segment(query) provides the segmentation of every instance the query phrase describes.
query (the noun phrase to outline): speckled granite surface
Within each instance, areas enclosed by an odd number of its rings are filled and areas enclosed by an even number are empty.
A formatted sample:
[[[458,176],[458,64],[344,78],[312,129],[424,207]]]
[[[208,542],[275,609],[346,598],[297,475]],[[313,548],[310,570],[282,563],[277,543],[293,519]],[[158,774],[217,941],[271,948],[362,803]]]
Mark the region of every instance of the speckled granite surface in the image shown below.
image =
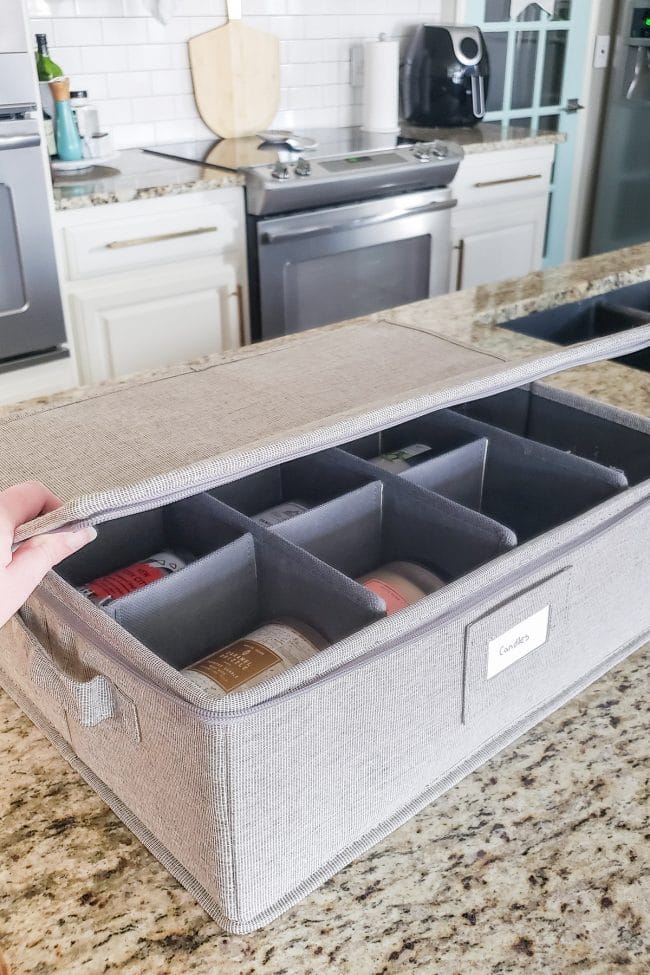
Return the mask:
[[[55,210],[68,210],[157,197],[243,184],[243,176],[229,170],[187,163],[134,149],[120,152],[112,162],[79,173],[53,174],[53,189]],[[431,129],[405,128],[403,133],[422,140],[442,139],[459,142],[466,153],[515,148],[561,142],[565,138],[557,133],[547,132],[535,134],[524,128],[506,128],[494,123],[484,123],[472,128],[448,129]]]
[[[112,162],[107,165],[76,173],[54,174],[53,179],[54,206],[58,210],[68,210],[119,203],[231,186],[243,186],[243,179],[238,173],[173,160],[134,149],[121,151]]]
[[[499,123],[484,122],[472,127],[460,128],[424,128],[412,126],[403,126],[401,130],[403,135],[425,141],[439,139],[460,143],[467,155],[487,151],[496,151],[560,143],[565,141],[564,134],[553,132],[540,132],[534,133],[528,128],[503,126]]]
[[[647,688],[650,653],[640,650],[263,931],[248,936],[225,936],[66,764],[4,694],[0,695],[0,948],[14,975],[69,975],[193,973],[197,975],[318,975],[325,974],[392,975],[411,970],[440,975],[565,975],[572,972],[605,975],[650,973],[647,749]],[[536,342],[483,324],[650,278],[650,244],[506,284],[450,295],[383,314],[506,353],[516,344],[519,352],[532,351]],[[562,382],[650,416],[650,380],[643,374],[609,363],[572,370]],[[149,374],[121,381],[142,382]]]

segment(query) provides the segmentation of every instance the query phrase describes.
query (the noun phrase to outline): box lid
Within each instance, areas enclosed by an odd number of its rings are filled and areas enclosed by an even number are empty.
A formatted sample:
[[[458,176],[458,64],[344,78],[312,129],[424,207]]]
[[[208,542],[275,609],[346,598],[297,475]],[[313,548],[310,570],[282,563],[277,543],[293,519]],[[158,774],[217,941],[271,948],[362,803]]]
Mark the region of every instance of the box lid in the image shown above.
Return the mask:
[[[16,543],[38,534],[77,524],[95,524],[176,500],[263,468],[331,447],[433,410],[488,396],[571,367],[636,351],[650,345],[650,324],[611,336],[548,352],[545,344],[537,355],[506,361],[490,353],[461,344],[432,331],[378,319],[364,319],[249,347],[206,364],[180,367],[176,374],[137,384],[96,389],[74,402],[10,416],[0,424],[0,490],[19,481],[37,477],[65,501],[62,507],[19,528]]]

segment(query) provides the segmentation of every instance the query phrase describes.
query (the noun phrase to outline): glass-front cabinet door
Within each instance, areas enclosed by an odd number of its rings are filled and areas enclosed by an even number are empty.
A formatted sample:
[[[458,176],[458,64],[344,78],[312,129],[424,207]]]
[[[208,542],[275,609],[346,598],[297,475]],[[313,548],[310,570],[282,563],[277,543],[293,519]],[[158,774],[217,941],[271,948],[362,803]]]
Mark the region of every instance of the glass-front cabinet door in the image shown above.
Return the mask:
[[[548,266],[567,260],[567,221],[574,170],[574,163],[581,95],[592,5],[590,0],[548,0],[528,3],[516,0],[460,0],[458,19],[465,23],[478,25],[484,34],[490,61],[490,76],[484,122],[501,122],[504,127],[521,126],[538,131],[560,132],[566,136],[566,142],[558,145],[550,198],[544,250],[544,263]]]

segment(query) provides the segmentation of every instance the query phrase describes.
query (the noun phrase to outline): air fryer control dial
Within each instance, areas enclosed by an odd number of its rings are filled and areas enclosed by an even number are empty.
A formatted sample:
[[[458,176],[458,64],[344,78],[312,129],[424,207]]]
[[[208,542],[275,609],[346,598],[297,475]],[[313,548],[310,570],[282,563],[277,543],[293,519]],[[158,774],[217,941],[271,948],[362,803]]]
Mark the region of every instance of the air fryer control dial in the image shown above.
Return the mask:
[[[476,40],[472,37],[466,36],[460,42],[460,50],[467,59],[475,59],[479,52],[479,46]]]
[[[467,26],[469,27],[449,27],[448,30],[455,56],[461,65],[470,66],[478,64],[482,56],[482,47],[480,31],[477,27]]]

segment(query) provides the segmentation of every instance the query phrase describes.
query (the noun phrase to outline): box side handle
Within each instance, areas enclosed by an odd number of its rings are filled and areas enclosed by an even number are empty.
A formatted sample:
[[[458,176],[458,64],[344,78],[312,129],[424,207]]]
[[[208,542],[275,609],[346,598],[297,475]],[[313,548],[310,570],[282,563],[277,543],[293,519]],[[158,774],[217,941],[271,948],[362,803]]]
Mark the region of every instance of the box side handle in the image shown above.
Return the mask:
[[[112,721],[130,738],[138,743],[141,739],[140,729],[135,706],[105,675],[97,674],[87,680],[75,679],[62,670],[30,631],[26,630],[32,650],[30,672],[32,683],[44,690],[57,701],[67,714],[82,728],[94,728],[106,721]]]

